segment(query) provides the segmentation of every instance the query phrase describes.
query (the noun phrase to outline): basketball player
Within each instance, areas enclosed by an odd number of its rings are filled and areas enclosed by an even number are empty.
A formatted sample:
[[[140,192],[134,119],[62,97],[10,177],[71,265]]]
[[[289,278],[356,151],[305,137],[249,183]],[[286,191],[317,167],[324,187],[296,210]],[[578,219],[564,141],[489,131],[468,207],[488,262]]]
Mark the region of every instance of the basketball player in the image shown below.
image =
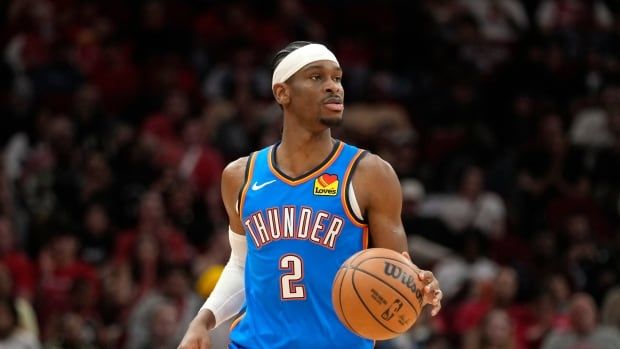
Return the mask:
[[[329,129],[342,123],[344,108],[343,100],[342,71],[334,54],[323,45],[300,41],[291,43],[275,56],[272,86],[274,97],[283,110],[283,129],[281,142],[234,161],[225,168],[222,178],[222,195],[230,224],[231,256],[214,290],[189,327],[179,349],[210,349],[208,331],[243,310],[231,328],[229,349],[373,348],[373,342],[355,335],[342,325],[332,307],[331,285],[339,266],[351,255],[369,246],[388,248],[407,254],[407,242],[401,219],[402,198],[398,178],[390,165],[377,156],[333,138]],[[433,315],[439,311],[442,294],[432,273],[424,270],[419,276],[427,286],[423,288],[425,302],[433,306]]]

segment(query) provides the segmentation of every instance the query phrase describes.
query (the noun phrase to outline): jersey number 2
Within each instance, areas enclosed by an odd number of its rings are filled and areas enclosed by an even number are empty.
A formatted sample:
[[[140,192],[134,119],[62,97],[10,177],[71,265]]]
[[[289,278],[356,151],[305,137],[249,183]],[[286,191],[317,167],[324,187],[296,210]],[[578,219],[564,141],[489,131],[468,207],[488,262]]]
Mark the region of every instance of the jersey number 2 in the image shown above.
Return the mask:
[[[280,289],[281,299],[286,300],[302,300],[306,298],[306,293],[305,286],[299,283],[303,278],[303,262],[300,256],[292,254],[288,254],[280,257],[279,266],[280,270],[287,270],[280,278]]]

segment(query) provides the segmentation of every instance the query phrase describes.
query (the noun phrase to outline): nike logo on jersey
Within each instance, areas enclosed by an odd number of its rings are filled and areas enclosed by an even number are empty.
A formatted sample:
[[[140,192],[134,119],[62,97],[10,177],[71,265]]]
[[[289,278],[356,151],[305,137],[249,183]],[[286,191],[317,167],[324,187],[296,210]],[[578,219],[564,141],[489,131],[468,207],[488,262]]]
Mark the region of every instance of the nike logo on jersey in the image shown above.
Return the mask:
[[[255,191],[259,190],[268,185],[276,181],[277,180],[272,180],[260,184],[260,185],[255,182],[254,183],[251,188],[252,188],[253,191]]]

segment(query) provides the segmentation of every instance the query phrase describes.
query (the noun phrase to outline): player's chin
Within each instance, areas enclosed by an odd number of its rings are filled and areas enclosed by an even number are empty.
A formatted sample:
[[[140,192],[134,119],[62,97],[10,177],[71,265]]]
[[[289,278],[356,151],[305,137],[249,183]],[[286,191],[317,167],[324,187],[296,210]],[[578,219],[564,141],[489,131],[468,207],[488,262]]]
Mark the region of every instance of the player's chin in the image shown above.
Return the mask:
[[[341,113],[337,115],[325,115],[321,116],[319,120],[320,120],[321,124],[322,124],[329,127],[334,127],[339,126],[342,124],[343,120],[342,114]]]

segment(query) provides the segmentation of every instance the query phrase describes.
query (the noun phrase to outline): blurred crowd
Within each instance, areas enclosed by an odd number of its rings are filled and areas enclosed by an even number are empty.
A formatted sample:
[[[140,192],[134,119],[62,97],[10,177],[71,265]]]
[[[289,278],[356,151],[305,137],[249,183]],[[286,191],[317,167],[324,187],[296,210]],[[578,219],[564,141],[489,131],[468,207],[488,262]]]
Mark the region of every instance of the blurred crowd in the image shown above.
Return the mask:
[[[432,319],[426,311],[411,330],[395,340],[377,343],[380,349],[504,349],[617,348],[620,341],[620,144],[620,2],[608,0],[466,0],[376,1],[74,0],[8,0],[0,4],[0,348],[173,348],[212,288],[228,257],[227,222],[219,195],[219,175],[228,162],[278,140],[282,113],[272,99],[270,63],[274,53],[292,40],[325,42],[336,54],[343,67],[347,106],[344,123],[333,135],[377,153],[392,164],[402,182],[404,202],[403,218],[414,261],[435,273],[445,293],[442,313]],[[227,329],[219,329],[213,341],[224,344]]]

